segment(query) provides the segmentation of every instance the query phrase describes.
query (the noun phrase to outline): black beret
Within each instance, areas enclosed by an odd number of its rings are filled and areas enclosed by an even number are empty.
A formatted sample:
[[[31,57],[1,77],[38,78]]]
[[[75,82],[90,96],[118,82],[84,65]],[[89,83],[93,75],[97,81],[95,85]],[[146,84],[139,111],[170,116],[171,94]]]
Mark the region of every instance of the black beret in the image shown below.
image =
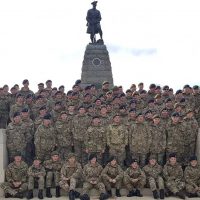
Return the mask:
[[[149,88],[151,89],[152,88],[156,88],[156,85],[154,84],[150,84]]]
[[[190,88],[190,85],[186,84],[186,86],[185,84],[183,88],[185,89],[186,88]]]
[[[62,92],[60,91],[58,91],[54,94],[57,95],[58,94],[62,94]]]
[[[164,85],[166,86],[163,86],[163,90],[169,90],[169,86],[168,85]]]
[[[28,79],[24,79],[26,80],[23,80],[22,84],[24,84],[29,83]]]
[[[171,116],[174,117],[180,117],[180,114],[178,112],[174,112],[174,114],[173,112]]]
[[[194,155],[190,157],[189,161],[197,160],[197,156],[195,155]]]
[[[120,97],[124,97],[127,96],[123,93],[122,93],[118,96]]]
[[[169,156],[169,158],[176,157],[176,153],[170,153]]]
[[[147,110],[145,113],[145,115],[151,113],[152,115],[152,111],[151,110]]]
[[[180,100],[180,103],[184,103],[186,100],[187,99],[183,98]]]
[[[47,114],[42,118],[46,120],[51,120],[52,116],[50,114]]]
[[[121,110],[122,109],[126,109],[126,106],[124,105],[122,105],[118,108]]]
[[[71,95],[73,92],[74,91],[70,90],[67,92],[67,95]]]
[[[127,92],[125,93],[128,93],[131,92],[129,93],[133,92],[129,89],[125,91]]]
[[[40,112],[42,110],[46,110],[46,106],[45,105],[39,108]]]
[[[59,89],[64,88],[65,88],[64,85],[61,85],[59,88]]]
[[[23,108],[21,112],[29,112],[29,109],[27,108]]]
[[[200,88],[198,87],[200,86],[197,85],[193,86],[194,91],[195,90],[198,90]]]
[[[20,93],[19,92],[16,96],[16,98],[22,97],[24,96]]]
[[[130,160],[130,165],[135,162],[138,163],[138,160],[134,158]]]
[[[155,102],[154,99],[150,99],[149,101],[148,99],[148,103],[154,103]]]
[[[161,87],[160,86],[156,86],[156,88],[154,89],[158,90],[156,89],[161,89]]]
[[[79,79],[75,81],[75,85],[77,85],[81,83],[81,80]]]
[[[86,90],[90,90],[92,88],[89,86],[87,86],[83,89]]]
[[[93,108],[92,104],[91,104],[87,106],[87,109],[92,108]]]
[[[97,118],[101,118],[97,115],[96,115],[92,117],[92,120]]]
[[[16,116],[20,116],[20,112],[15,112],[13,116],[13,118],[18,117]]]
[[[173,100],[171,98],[167,98],[165,101],[165,103],[171,102]]]
[[[138,115],[135,117],[143,116],[142,112],[140,112],[136,114]]]
[[[33,96],[30,92],[26,97],[26,99],[33,97]]]
[[[58,101],[55,103],[55,107],[56,105],[60,105],[61,107],[62,103],[63,102]]]
[[[39,99],[42,98],[44,97],[42,95],[38,95],[36,98],[37,101]]]
[[[78,95],[78,92],[72,92],[72,96],[74,96]]]
[[[47,80],[46,83],[51,82],[53,82],[51,80]]]
[[[110,162],[114,160],[118,161],[117,160],[117,158],[115,156],[111,155],[108,161]]]
[[[44,86],[44,83],[39,83],[38,86]]]
[[[177,95],[178,94],[182,94],[182,90],[177,90],[175,94]]]
[[[97,158],[97,155],[94,153],[93,153],[89,155],[88,159],[91,160],[94,158]]]
[[[129,113],[132,112],[136,112],[136,109],[131,109],[130,108]]]

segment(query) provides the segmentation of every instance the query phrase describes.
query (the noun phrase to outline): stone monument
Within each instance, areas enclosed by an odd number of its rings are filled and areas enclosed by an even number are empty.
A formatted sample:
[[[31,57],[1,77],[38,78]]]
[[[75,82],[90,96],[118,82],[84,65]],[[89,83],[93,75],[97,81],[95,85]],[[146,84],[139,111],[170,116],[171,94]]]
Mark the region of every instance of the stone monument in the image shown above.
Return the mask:
[[[101,19],[101,15],[99,10],[96,9],[97,3],[97,1],[93,1],[95,2],[92,2],[93,8],[88,10],[87,17],[86,17],[88,29],[87,27],[87,33],[90,34],[91,43],[86,46],[86,48],[83,62],[82,67],[81,82],[82,86],[86,86],[92,84],[94,84],[97,88],[101,87],[101,86],[104,81],[108,81],[110,84],[110,86],[113,86],[113,80],[111,64],[108,51],[106,45],[104,45],[103,37],[102,39],[103,34],[100,23]],[[97,40],[96,39],[96,34],[98,34],[99,32],[100,38],[101,39]]]

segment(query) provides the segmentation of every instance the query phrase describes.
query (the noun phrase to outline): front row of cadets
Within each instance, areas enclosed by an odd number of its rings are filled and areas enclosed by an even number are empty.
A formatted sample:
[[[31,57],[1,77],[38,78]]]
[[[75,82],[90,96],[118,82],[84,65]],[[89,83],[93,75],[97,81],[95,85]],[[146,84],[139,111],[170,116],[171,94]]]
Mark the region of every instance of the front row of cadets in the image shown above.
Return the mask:
[[[128,191],[127,197],[134,197],[132,196],[143,197],[141,191],[145,186],[150,187],[154,199],[163,199],[167,196],[176,196],[182,199],[185,199],[185,190],[188,197],[200,197],[200,170],[196,156],[192,156],[189,163],[184,172],[181,166],[176,160],[176,154],[172,153],[170,154],[167,162],[164,167],[160,166],[157,162],[154,156],[150,156],[148,164],[142,169],[140,168],[137,160],[133,158],[130,162],[130,165],[124,172],[117,162],[117,158],[111,155],[109,162],[104,168],[98,163],[96,154],[90,154],[88,163],[82,168],[80,163],[76,159],[75,154],[71,153],[68,155],[68,159],[63,163],[60,159],[58,152],[54,151],[51,155],[51,159],[46,161],[42,165],[39,158],[35,158],[32,166],[29,167],[22,159],[21,154],[17,153],[14,157],[14,161],[8,165],[6,172],[6,182],[2,183],[1,186],[5,193],[5,197],[23,198],[26,192],[27,199],[33,199],[33,189],[38,187],[38,198],[43,200],[43,192],[46,182],[46,197],[52,198],[51,187],[55,186],[56,190],[56,197],[60,197],[60,187],[69,194],[69,200],[75,200],[75,198],[79,198],[82,200],[90,200],[89,191],[94,188],[99,191],[100,195],[99,199],[102,200],[107,199],[113,195],[114,196],[121,197],[120,190],[123,184]],[[80,183],[83,183],[82,195],[75,189],[79,186],[80,188]],[[112,194],[112,188],[116,189],[115,195]]]

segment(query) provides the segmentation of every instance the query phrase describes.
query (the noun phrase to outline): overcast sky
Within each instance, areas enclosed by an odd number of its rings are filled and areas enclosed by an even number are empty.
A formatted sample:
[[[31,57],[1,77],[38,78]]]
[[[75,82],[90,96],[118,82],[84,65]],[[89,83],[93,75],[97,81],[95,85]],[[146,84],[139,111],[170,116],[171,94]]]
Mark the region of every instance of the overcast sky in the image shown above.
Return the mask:
[[[162,86],[167,84],[175,89],[178,89],[187,83],[191,85],[199,84],[200,79],[200,8],[198,0],[124,0],[99,0],[97,8],[101,11],[102,19],[101,26],[102,26],[104,41],[109,51],[115,85],[123,85],[126,90],[133,83],[145,82],[146,87],[151,83],[155,83]],[[36,91],[37,83],[44,82],[48,79],[52,79],[54,86],[65,85],[67,90],[71,88],[75,81],[81,77],[81,70],[84,53],[86,45],[90,42],[88,33],[86,35],[86,17],[87,11],[91,6],[91,0],[0,0],[0,87],[8,83],[10,87],[17,83],[21,85],[23,79],[29,79],[31,88]]]

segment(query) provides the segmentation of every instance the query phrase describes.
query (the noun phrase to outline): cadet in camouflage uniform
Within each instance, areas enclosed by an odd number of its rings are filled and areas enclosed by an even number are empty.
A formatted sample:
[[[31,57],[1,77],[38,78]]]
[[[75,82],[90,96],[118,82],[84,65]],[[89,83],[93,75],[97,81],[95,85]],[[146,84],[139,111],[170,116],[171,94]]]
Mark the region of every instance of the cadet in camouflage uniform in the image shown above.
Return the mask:
[[[189,166],[187,166],[184,172],[184,176],[186,185],[186,190],[188,197],[200,197],[200,168],[197,161],[197,157],[195,156],[191,156],[190,158],[190,162]]]
[[[163,175],[165,182],[166,187],[168,190],[167,196],[172,195],[178,196],[179,198],[184,199],[185,199],[185,194],[184,196],[183,190],[185,186],[184,178],[183,175],[183,171],[181,165],[177,163],[176,159],[176,155],[175,153],[171,153],[170,155],[169,153],[169,160],[166,164],[163,169]]]
[[[83,180],[84,178],[83,186],[83,190],[81,198],[81,200],[89,200],[89,191],[93,188],[99,190],[100,194],[100,200],[103,200],[108,198],[108,196],[106,193],[104,184],[101,181],[101,174],[103,169],[101,165],[97,162],[97,157],[95,154],[91,154],[89,157],[89,161],[88,164],[85,165],[83,169]]]
[[[60,197],[60,188],[59,184],[60,178],[60,172],[62,165],[61,158],[60,160],[59,153],[55,151],[51,153],[51,159],[46,161],[44,161],[43,166],[45,167],[46,173],[46,197],[50,198],[52,197],[51,192],[51,188],[53,184],[53,180],[54,181],[56,189],[56,197]]]
[[[153,123],[150,128],[151,138],[150,153],[155,155],[156,157],[156,159],[161,166],[164,166],[164,159],[166,148],[166,131],[163,127],[160,121],[160,116],[158,115],[154,115],[153,118]]]
[[[86,151],[85,153],[84,140],[85,134],[89,125],[89,120],[85,112],[86,112],[84,107],[82,106],[80,106],[79,109],[79,113],[74,117],[72,126],[72,130],[74,141],[74,146],[75,152],[77,156],[77,158],[80,162],[82,165],[86,162],[87,158]]]
[[[20,113],[16,112],[13,116],[13,122],[9,123],[8,128],[7,126],[6,133],[7,137],[6,144],[8,152],[9,163],[10,162],[12,162],[13,155],[17,152],[16,151],[20,152],[25,159],[25,152],[27,144],[27,143],[31,138],[31,134],[24,129],[23,129],[21,120]]]
[[[146,162],[147,156],[149,152],[151,141],[151,136],[150,129],[146,122],[144,120],[142,113],[138,113],[136,123],[134,124],[130,127],[129,138],[129,143],[131,155],[132,158],[136,158],[138,160],[141,167],[145,166]]]
[[[0,130],[1,128],[5,129],[7,127],[7,123],[9,118],[9,103],[8,99],[3,93],[3,88],[0,88]]]
[[[71,127],[71,121],[69,121],[67,113],[64,111],[62,111],[60,117],[60,118],[57,122],[56,120],[55,127],[56,131],[57,147],[60,154],[61,159],[66,160],[66,159],[68,156],[68,154],[72,152],[73,142],[73,137]]]
[[[113,116],[113,123],[108,126],[107,133],[107,144],[109,148],[109,152],[111,155],[115,155],[118,159],[119,163],[122,168],[124,167],[124,162],[126,154],[125,153],[125,148],[128,144],[128,131],[126,126],[121,123],[121,119],[120,115],[117,114]]]
[[[101,122],[98,116],[94,116],[92,119],[91,127],[90,125],[87,130],[84,138],[85,150],[87,154],[95,153],[97,156],[97,161],[101,164],[103,164],[102,156],[105,150],[106,144],[106,132],[105,128],[101,126]]]
[[[38,127],[42,124],[44,116],[47,114],[47,110],[46,106],[43,106],[39,108],[39,115],[35,118],[34,123],[35,129],[36,131]]]
[[[56,145],[56,139],[55,130],[53,126],[51,124],[51,116],[50,114],[46,114],[43,119],[43,123],[39,126],[35,134],[35,140],[34,140],[36,152],[36,156],[40,158],[41,160],[42,161],[50,159],[51,156],[51,152],[55,149]]]
[[[124,184],[127,189],[129,192],[127,196],[128,197],[136,196],[141,197],[143,196],[140,190],[143,189],[144,186],[146,182],[146,178],[145,174],[141,168],[140,168],[138,164],[138,160],[136,159],[132,159],[130,162],[130,166],[124,173]]]
[[[111,198],[112,194],[111,190],[113,186],[116,188],[116,195],[117,197],[121,197],[120,191],[122,183],[123,177],[124,172],[120,166],[117,162],[117,158],[113,156],[111,156],[109,160],[109,162],[103,170],[102,173],[102,179],[107,191],[108,194]]]
[[[160,194],[160,199],[164,199],[164,181],[162,177],[162,166],[157,163],[156,158],[157,160],[156,156],[152,155],[151,155],[149,159],[149,163],[143,169],[144,173],[145,172],[147,180],[147,184],[148,183],[153,194],[154,199],[158,199],[159,197],[157,190],[158,189]],[[158,187],[157,186],[158,184]]]
[[[45,169],[41,164],[41,160],[37,157],[35,157],[33,163],[33,165],[29,167],[28,172],[28,188],[27,199],[32,199],[33,197],[33,191],[36,183],[37,185],[38,183],[38,197],[39,199],[43,199],[43,193],[45,180],[45,176],[46,174]]]
[[[23,160],[22,162],[22,157],[20,153],[16,153],[14,156],[14,161],[8,165],[8,166],[5,173],[5,178],[6,182],[5,182],[0,185],[3,190],[4,190],[5,194],[5,198],[14,197],[19,198],[23,198],[24,194],[23,194],[27,189],[27,174],[28,166]]]
[[[199,86],[195,85],[194,87],[193,85],[193,94],[195,102],[194,106],[195,110],[194,108],[195,116],[195,117],[197,121],[199,126],[200,126],[200,93]]]
[[[64,163],[61,169],[61,179],[59,183],[60,187],[67,192],[69,192],[69,198],[70,200],[74,200],[75,196],[77,198],[81,195],[75,189],[77,185],[81,178],[82,174],[82,169],[81,165],[76,159],[76,158],[75,154],[71,153],[68,156],[68,160]]]

